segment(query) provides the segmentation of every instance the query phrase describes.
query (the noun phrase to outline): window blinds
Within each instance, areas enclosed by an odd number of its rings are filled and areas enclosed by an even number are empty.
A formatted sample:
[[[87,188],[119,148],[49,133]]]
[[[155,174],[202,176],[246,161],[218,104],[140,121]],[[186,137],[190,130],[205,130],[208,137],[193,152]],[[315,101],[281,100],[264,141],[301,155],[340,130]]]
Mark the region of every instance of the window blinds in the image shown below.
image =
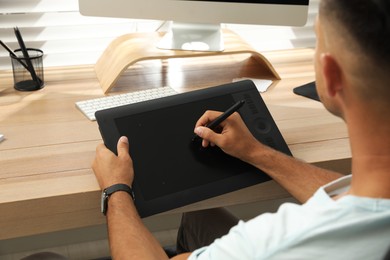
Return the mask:
[[[13,30],[15,26],[19,27],[27,46],[31,48],[38,48],[44,50],[44,67],[88,64],[94,64],[109,43],[117,37],[126,33],[156,31],[161,25],[163,21],[122,19],[113,18],[87,17],[80,15],[78,11],[78,0],[1,0],[0,7],[0,39],[13,49],[17,49],[18,45]],[[306,47],[313,47],[315,43],[313,25],[317,11],[319,0],[311,0],[308,22],[305,27],[284,27],[225,24],[224,27],[234,30],[256,49],[260,51]],[[1,47],[0,52],[0,70],[12,69],[8,53]]]

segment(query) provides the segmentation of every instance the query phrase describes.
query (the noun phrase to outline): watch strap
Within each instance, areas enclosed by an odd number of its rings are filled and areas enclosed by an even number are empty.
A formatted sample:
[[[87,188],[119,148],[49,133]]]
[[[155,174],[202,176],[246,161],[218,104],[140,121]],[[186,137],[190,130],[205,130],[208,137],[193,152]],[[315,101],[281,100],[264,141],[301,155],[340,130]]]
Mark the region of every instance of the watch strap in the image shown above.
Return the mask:
[[[128,193],[135,202],[135,197],[134,193],[132,189],[129,185],[125,184],[115,184],[111,186],[110,186],[103,190],[102,194],[101,203],[101,210],[104,215],[106,215],[108,207],[108,200],[111,195],[116,192],[120,191],[124,191]]]

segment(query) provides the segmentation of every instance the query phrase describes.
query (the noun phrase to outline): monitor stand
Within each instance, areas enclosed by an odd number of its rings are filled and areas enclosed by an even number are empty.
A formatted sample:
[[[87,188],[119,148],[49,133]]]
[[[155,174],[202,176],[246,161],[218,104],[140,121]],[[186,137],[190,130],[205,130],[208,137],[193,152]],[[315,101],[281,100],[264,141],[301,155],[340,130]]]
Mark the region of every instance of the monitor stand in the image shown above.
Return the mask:
[[[157,47],[161,49],[178,50],[205,51],[224,51],[224,42],[220,24],[203,24],[195,23],[197,24],[189,23],[169,22],[169,29],[158,44]]]
[[[190,58],[223,55],[250,54],[253,59],[256,60],[259,67],[258,70],[263,74],[263,79],[276,80],[281,79],[270,62],[262,55],[245,42],[236,34],[229,30],[223,29],[222,34],[225,46],[223,51],[199,51],[177,50],[169,50],[161,49],[156,47],[165,34],[160,32],[144,33],[134,33],[121,36],[112,41],[95,64],[95,71],[103,92],[108,93],[114,87],[116,82],[122,73],[130,66],[140,61],[149,60],[177,58]]]

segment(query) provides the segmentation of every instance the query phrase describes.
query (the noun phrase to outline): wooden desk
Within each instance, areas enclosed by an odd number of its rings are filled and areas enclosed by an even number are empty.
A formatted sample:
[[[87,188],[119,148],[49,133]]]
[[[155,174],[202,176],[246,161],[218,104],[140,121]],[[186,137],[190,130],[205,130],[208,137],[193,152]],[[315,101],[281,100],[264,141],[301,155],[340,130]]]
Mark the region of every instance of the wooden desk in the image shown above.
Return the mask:
[[[91,65],[82,67],[46,68],[45,73],[46,86],[42,90],[34,92],[19,92],[14,90],[11,71],[0,71],[0,132],[4,134],[6,139],[0,145],[0,239],[5,239],[101,224],[105,221],[100,212],[100,191],[90,166],[94,157],[96,145],[102,141],[96,123],[88,120],[75,107],[76,101],[103,96]],[[274,65],[282,80],[274,84],[263,96],[293,154],[298,158],[334,169],[349,168],[350,153],[346,128],[341,120],[329,114],[318,102],[294,95],[292,91],[293,87],[314,80],[312,61],[313,49],[264,53]],[[181,92],[226,83],[237,77],[261,77],[261,72],[257,71],[253,60],[244,55],[213,58],[177,59],[165,61],[145,61],[132,66],[121,78],[111,94],[165,85],[169,85]],[[170,212],[179,212],[217,206],[223,206],[288,197],[288,193],[272,181],[180,208]]]

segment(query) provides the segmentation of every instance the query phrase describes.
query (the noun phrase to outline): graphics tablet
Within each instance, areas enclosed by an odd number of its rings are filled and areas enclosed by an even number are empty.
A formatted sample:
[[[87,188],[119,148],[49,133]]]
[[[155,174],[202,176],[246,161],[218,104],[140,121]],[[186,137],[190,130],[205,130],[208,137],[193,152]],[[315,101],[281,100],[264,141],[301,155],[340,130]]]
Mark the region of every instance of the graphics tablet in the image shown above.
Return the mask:
[[[294,88],[293,91],[295,94],[303,96],[321,102],[317,92],[315,82],[311,82]]]
[[[130,145],[130,154],[133,160],[135,176],[133,187],[135,194],[135,204],[141,217],[145,217],[253,185],[270,180],[266,174],[246,163],[225,154],[218,147],[208,148],[202,148],[200,144],[193,141],[195,123],[206,110],[213,110],[224,111],[240,100],[245,100],[245,104],[240,108],[239,113],[254,136],[263,143],[287,154],[292,155],[255,86],[252,81],[243,81],[233,83],[128,105],[96,112],[96,117],[102,137],[106,146],[115,153],[118,139],[123,135],[128,137]]]

